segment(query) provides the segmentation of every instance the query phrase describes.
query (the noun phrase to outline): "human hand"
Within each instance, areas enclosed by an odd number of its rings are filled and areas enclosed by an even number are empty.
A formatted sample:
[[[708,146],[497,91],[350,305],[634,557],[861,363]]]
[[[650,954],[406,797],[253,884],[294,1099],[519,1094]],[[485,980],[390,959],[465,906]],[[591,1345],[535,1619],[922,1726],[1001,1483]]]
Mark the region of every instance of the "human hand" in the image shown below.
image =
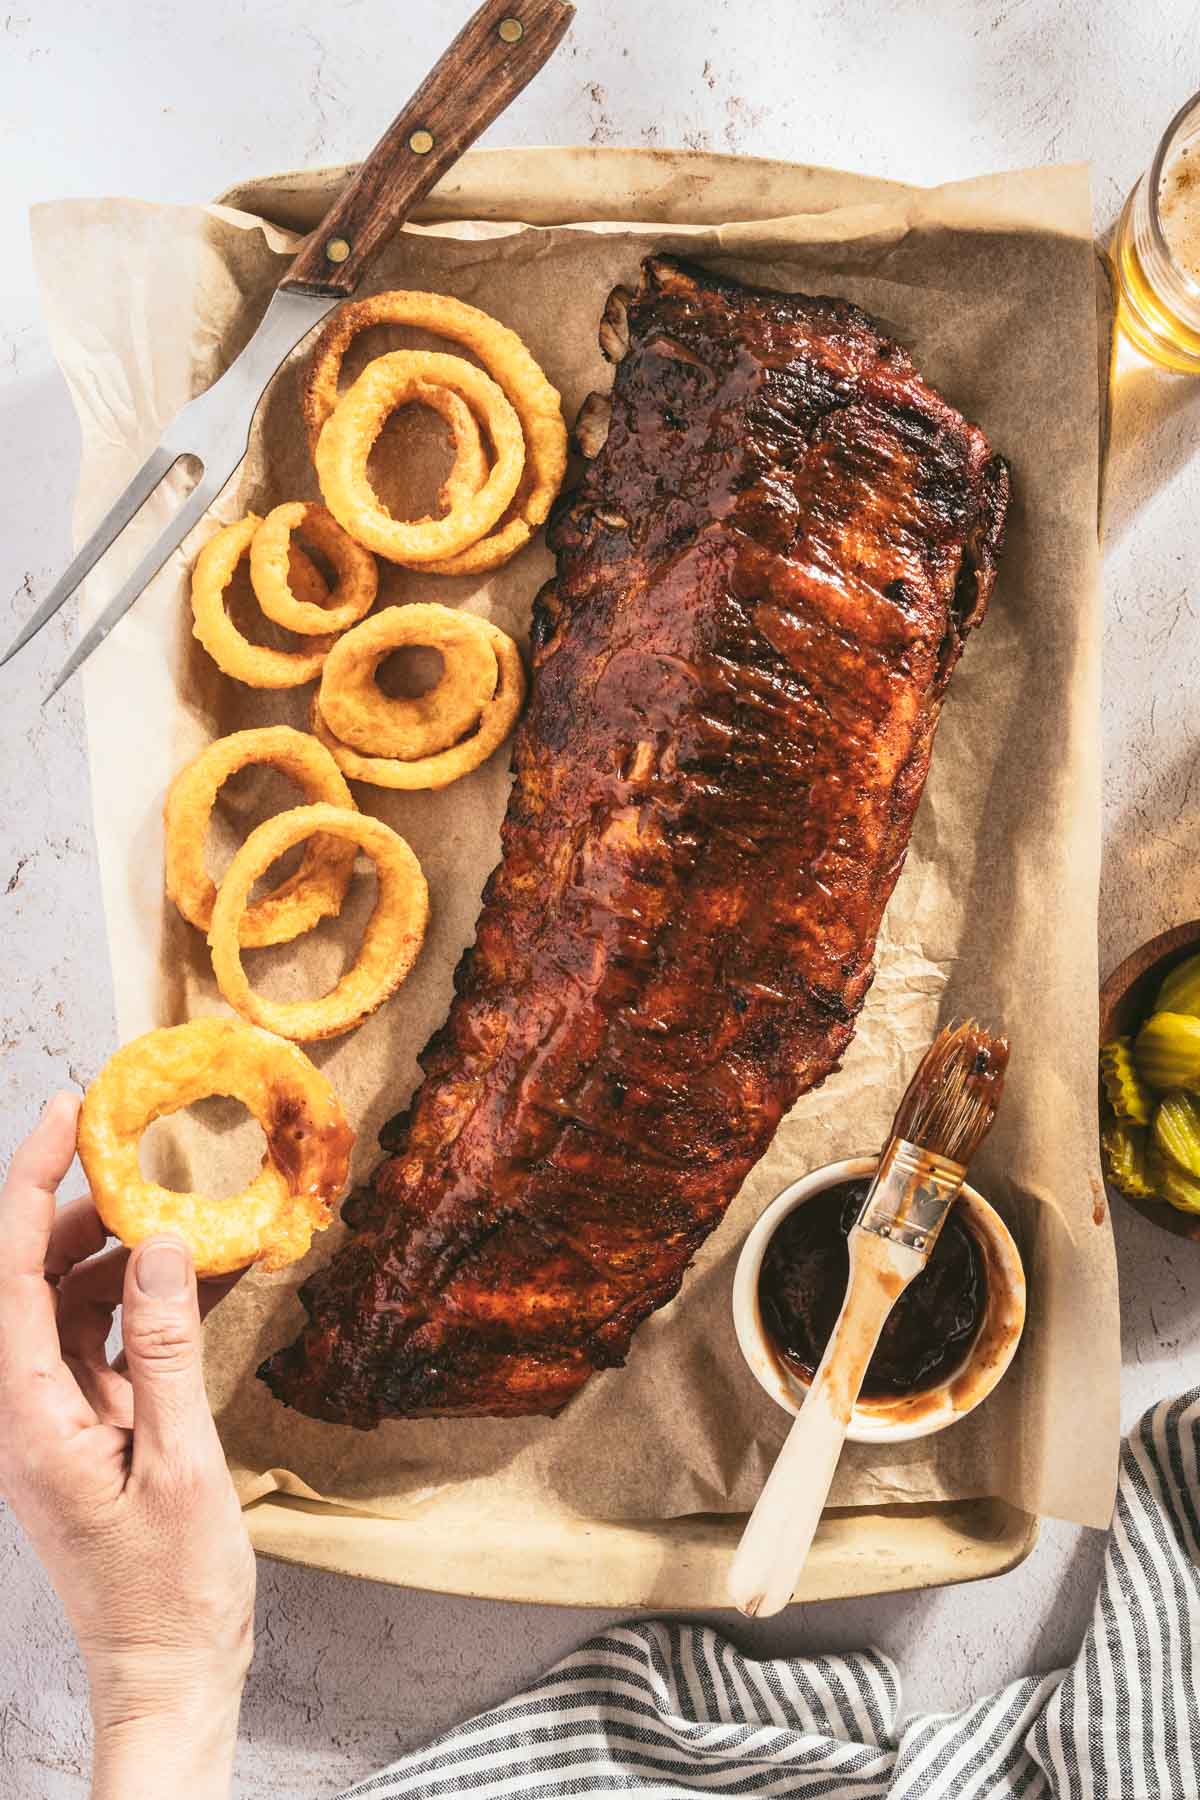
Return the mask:
[[[57,1095],[15,1155],[0,1197],[0,1486],[50,1574],[77,1637],[88,1669],[96,1734],[94,1795],[127,1799],[169,1791],[172,1778],[186,1778],[189,1796],[227,1795],[241,1691],[252,1652],[255,1561],[207,1402],[201,1371],[201,1317],[232,1285],[231,1279],[197,1288],[189,1252],[178,1237],[155,1237],[136,1249],[102,1251],[108,1236],[89,1198],[56,1210],[54,1195],[74,1156],[80,1100],[65,1092]],[[105,1349],[115,1308],[123,1300],[124,1357],[110,1366]]]

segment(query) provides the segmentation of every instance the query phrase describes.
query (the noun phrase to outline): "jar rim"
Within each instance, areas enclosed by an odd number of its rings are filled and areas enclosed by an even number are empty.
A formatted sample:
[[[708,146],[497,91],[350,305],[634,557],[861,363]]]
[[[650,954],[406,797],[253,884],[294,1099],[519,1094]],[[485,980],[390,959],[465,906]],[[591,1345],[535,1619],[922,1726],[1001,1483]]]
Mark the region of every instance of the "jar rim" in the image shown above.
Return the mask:
[[[1200,114],[1200,90],[1187,99],[1172,118],[1161,137],[1154,159],[1147,176],[1147,207],[1151,234],[1156,250],[1164,256],[1173,274],[1193,299],[1200,303],[1200,281],[1177,260],[1162,225],[1159,205],[1162,179],[1168,156],[1178,132],[1192,113]]]

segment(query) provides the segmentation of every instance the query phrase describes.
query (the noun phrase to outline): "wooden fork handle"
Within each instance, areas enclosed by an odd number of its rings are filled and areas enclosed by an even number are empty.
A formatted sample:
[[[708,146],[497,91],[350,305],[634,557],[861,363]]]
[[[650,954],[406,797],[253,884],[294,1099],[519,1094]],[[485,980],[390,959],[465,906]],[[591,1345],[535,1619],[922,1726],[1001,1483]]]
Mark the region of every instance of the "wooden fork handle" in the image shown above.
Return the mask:
[[[565,33],[575,10],[564,0],[485,0],[357,171],[352,180],[301,249],[279,287],[285,290],[344,298],[355,290],[375,252],[468,148],[541,69]]]

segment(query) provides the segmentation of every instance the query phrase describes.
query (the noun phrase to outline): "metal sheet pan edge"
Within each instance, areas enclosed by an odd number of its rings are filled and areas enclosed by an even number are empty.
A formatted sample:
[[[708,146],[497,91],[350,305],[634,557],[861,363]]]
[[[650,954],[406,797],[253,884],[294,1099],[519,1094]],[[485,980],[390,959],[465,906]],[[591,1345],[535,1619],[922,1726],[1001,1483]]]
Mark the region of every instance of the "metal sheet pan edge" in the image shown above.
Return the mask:
[[[606,1608],[707,1609],[725,1605],[725,1572],[744,1521],[742,1515],[706,1515],[632,1525],[576,1518],[549,1519],[534,1538],[527,1519],[514,1537],[497,1518],[481,1521],[469,1544],[418,1521],[377,1518],[275,1494],[248,1508],[249,1534],[259,1555],[397,1586],[507,1601]],[[627,219],[698,224],[819,212],[839,203],[845,174],[777,161],[695,152],[609,147],[470,151],[416,215],[424,222],[457,218],[516,219],[538,224]],[[995,1498],[936,1505],[832,1510],[822,1522],[797,1599],[811,1601],[926,1588],[997,1576],[1027,1558],[1038,1539],[1039,1519]],[[219,196],[220,202],[301,232],[314,226],[350,171],[346,166],[277,174],[240,183]],[[903,184],[857,176],[870,200],[894,195]]]

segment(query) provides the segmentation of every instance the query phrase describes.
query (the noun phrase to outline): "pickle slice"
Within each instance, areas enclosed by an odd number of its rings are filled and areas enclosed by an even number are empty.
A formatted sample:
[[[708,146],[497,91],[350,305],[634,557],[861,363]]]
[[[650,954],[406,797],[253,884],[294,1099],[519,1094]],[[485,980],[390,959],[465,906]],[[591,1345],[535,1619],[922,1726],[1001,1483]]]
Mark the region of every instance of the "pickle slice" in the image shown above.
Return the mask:
[[[1155,1004],[1155,1009],[1185,1015],[1200,1016],[1200,954],[1190,957],[1180,964],[1166,977],[1161,986]]]
[[[1196,1180],[1200,1180],[1200,1102],[1190,1093],[1176,1092],[1167,1095],[1158,1108],[1154,1119],[1152,1135],[1157,1148],[1172,1162]]]
[[[1151,1088],[1164,1093],[1181,1088],[1194,1091],[1200,1088],[1200,1019],[1172,1012],[1162,1011],[1153,1014],[1139,1032],[1134,1045],[1135,1062],[1138,1073]]]
[[[1152,1144],[1147,1155],[1147,1169],[1156,1196],[1177,1210],[1200,1215],[1200,1182],[1165,1156]]]
[[[1147,1166],[1148,1136],[1146,1131],[1123,1120],[1113,1119],[1106,1124],[1102,1133],[1102,1144],[1107,1172],[1114,1185],[1128,1197],[1146,1199],[1157,1197]]]
[[[1147,1127],[1151,1122],[1154,1106],[1153,1097],[1134,1066],[1132,1039],[1123,1036],[1106,1044],[1100,1050],[1100,1072],[1106,1095],[1117,1116]]]

